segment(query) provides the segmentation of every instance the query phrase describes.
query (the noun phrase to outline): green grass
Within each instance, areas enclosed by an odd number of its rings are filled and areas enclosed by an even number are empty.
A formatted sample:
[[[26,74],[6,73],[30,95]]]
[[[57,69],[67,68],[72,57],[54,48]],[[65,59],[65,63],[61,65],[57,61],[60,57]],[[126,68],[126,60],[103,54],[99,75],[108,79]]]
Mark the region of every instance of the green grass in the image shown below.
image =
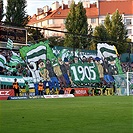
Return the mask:
[[[41,99],[19,100],[10,100],[0,101],[0,132],[3,133],[60,133],[133,133],[133,96],[95,96],[93,97],[82,97],[55,99]]]

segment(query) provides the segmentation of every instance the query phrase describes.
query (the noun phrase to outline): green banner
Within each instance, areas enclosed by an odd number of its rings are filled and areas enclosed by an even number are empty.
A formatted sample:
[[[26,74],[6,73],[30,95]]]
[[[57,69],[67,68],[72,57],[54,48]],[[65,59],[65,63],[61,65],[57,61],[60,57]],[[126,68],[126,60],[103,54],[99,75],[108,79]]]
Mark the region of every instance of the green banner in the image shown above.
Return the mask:
[[[74,56],[80,57],[84,57],[82,56],[88,57],[93,56],[91,57],[96,57],[97,52],[95,51],[97,50],[89,50],[79,49],[75,49],[75,51],[73,51],[73,48],[68,47],[54,46],[52,49],[54,54],[58,57],[62,57],[63,60],[65,57],[69,59],[70,59],[71,56],[72,58],[74,53],[76,55]]]
[[[98,71],[97,67],[95,63],[85,63],[81,64],[79,63],[75,63],[70,65],[70,70],[72,81],[76,84],[84,84],[88,83],[92,82],[90,83],[95,83],[100,82],[99,74]]]
[[[20,86],[23,86],[25,82],[22,76],[10,76],[4,75],[0,75],[0,85],[7,85],[12,86],[12,82],[13,83],[15,78],[16,78]]]

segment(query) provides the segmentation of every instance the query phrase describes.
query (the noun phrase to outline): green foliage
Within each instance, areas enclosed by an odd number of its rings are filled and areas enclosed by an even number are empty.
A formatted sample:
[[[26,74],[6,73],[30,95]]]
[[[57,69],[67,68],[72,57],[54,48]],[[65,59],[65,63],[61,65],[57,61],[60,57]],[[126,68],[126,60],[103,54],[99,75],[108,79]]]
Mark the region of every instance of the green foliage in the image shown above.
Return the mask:
[[[65,25],[68,32],[72,34],[66,34],[65,37],[65,46],[69,47],[82,48],[85,46],[86,46],[87,41],[88,27],[86,12],[86,11],[83,7],[82,2],[78,2],[77,6],[76,4],[75,6],[75,2],[72,2],[70,9],[70,11],[67,16]]]
[[[110,17],[110,15],[108,13],[105,18],[104,25],[105,27],[103,28],[107,28],[103,30],[107,30],[106,33],[106,35],[108,31],[108,37],[111,33],[111,31],[112,23]]]
[[[101,25],[95,27],[94,33],[95,39],[94,37],[94,42],[98,43],[99,42],[107,42],[105,41],[109,40],[109,36],[105,27],[102,23]]]
[[[3,0],[0,0],[0,22],[2,20],[4,15],[3,6]]]
[[[75,18],[76,14],[75,9],[75,5],[76,7],[75,2],[72,2],[71,6],[70,7],[70,13],[69,11],[68,15],[66,19],[65,26],[68,32],[73,33],[74,33],[76,29],[75,28],[75,24],[76,18],[75,20],[76,16]],[[70,47],[68,46],[72,47],[75,46],[74,35],[72,34],[66,34],[65,37],[65,46],[66,46]]]
[[[6,18],[5,22],[9,23],[11,25],[17,26],[15,25],[21,26],[25,26],[28,22],[28,15],[26,13],[26,9],[25,9],[27,5],[27,1],[25,0],[7,0],[7,5]]]
[[[57,36],[54,36],[47,38],[48,39],[50,44],[48,44],[52,47],[57,46],[63,46],[64,42],[64,38],[62,37]]]
[[[133,129],[133,122],[132,124],[133,117],[132,112],[133,106],[132,102],[133,102],[132,96],[92,96],[88,97],[63,98],[57,99],[58,98],[52,99],[42,99],[20,100],[0,100],[1,109],[0,110],[0,130],[4,133],[41,133],[45,132],[50,133],[132,133]]]
[[[76,22],[75,24],[76,19],[74,18],[76,18],[76,14],[75,7],[75,5],[76,7],[75,2],[72,2],[71,6],[70,7],[70,12],[68,13],[68,17],[66,19],[66,23],[65,24],[67,31],[74,33],[74,32],[76,29],[75,30],[76,27],[75,26]],[[73,23],[72,24],[72,22],[73,22]]]
[[[75,9],[76,15],[76,20],[78,21],[75,21],[75,27],[76,25],[75,33],[83,35],[87,35],[88,33],[88,27],[87,29],[88,25],[87,20],[86,11],[83,6],[82,3],[83,2],[79,2]]]
[[[111,35],[110,35],[112,39],[114,39],[115,41],[119,41],[117,40],[121,41],[120,38],[123,33],[124,25],[122,21],[122,15],[120,15],[118,10],[114,13],[113,14],[111,18],[112,20],[111,31]]]
[[[27,39],[28,43],[34,44],[40,41],[44,41],[47,39],[44,39],[44,37],[40,31],[40,30],[33,28],[28,28],[27,30],[28,34]]]
[[[56,36],[52,36],[47,38],[46,39],[38,28],[37,29],[33,28],[29,28],[27,29],[28,35],[28,40],[27,38],[28,43],[33,44],[37,43],[41,41],[44,41],[49,40],[50,45],[51,47],[58,46],[63,46],[64,42],[64,38],[62,37]]]
[[[105,42],[111,45],[117,46],[116,47],[117,49],[119,54],[126,52],[126,48],[128,47],[127,38],[127,31],[125,26],[123,22],[122,15],[118,12],[120,11],[116,10],[117,11],[112,14],[112,18],[108,13],[105,18],[104,25],[100,25],[95,28],[94,32],[94,36],[99,38],[95,38],[94,40],[95,44],[97,42]]]
[[[118,9],[112,16],[112,20],[111,31],[111,35],[110,33],[111,40],[114,40],[112,41],[117,42],[115,43],[117,44],[113,43],[116,47],[118,49],[119,53],[126,52],[125,49],[127,46],[125,46],[129,44],[126,44],[127,35],[127,31],[123,22],[122,15],[120,15]]]

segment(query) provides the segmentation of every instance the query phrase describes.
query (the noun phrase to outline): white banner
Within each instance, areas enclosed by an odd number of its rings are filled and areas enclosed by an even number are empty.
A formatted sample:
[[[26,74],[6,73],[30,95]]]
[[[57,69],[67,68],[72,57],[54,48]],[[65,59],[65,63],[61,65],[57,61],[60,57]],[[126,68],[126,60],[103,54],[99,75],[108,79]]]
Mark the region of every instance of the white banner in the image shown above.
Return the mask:
[[[72,94],[63,94],[61,95],[44,95],[44,98],[48,99],[49,98],[71,98],[75,96]]]

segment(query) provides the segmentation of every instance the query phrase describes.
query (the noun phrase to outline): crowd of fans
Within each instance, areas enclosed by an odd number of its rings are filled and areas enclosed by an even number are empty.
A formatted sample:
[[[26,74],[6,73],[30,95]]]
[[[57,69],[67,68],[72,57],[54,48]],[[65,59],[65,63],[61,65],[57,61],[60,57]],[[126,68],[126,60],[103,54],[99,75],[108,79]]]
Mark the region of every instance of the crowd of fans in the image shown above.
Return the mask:
[[[3,55],[4,56],[6,60],[6,64],[4,64],[5,66],[4,67],[0,66],[0,74],[2,75],[17,76],[22,76],[26,77],[31,76],[31,74],[27,67],[25,63],[19,63],[15,66],[12,66],[12,70],[11,71],[6,68],[9,67],[8,64],[10,61],[13,54],[11,50],[0,50],[0,55]],[[16,71],[13,71],[13,69],[14,67]]]
[[[63,76],[63,77],[57,75],[56,73],[54,74],[57,78],[61,86],[63,83],[63,86],[67,87],[71,85],[73,85],[72,78],[71,80],[71,75],[69,69],[71,63],[82,63],[86,62],[91,63],[95,63],[97,66],[99,73],[99,74],[101,81],[99,85],[104,84],[108,84],[113,81],[113,75],[115,75],[119,74],[119,71],[115,63],[115,58],[112,58],[112,57],[108,59],[106,57],[103,61],[101,58],[97,57],[96,58],[90,57],[88,58],[84,56],[82,58],[78,57],[74,57],[69,60],[68,58],[64,58],[63,60],[60,58],[58,58],[58,62],[60,67],[61,72]],[[29,69],[25,63],[19,63],[15,66],[11,66],[16,68],[16,71],[10,71],[6,69],[6,67],[4,67],[0,66],[0,75],[20,76],[27,77],[32,77],[32,75]],[[132,71],[133,66],[132,63],[126,62],[122,63],[121,61],[120,64],[120,65],[122,69],[122,72],[125,73],[129,71]],[[3,55],[6,59],[7,65],[10,61],[12,56],[12,51],[10,50],[2,50],[1,49],[0,54]],[[46,63],[46,68],[49,72],[49,77],[55,77],[52,75],[51,74],[55,72],[55,71],[51,69],[50,64],[51,63],[50,60],[47,60]],[[111,76],[109,77],[111,79],[108,79],[108,77],[105,76],[107,75]],[[91,86],[93,86],[93,82],[92,85],[90,82]],[[4,65],[6,66],[6,64]],[[112,76],[112,80],[111,78]],[[95,85],[96,87],[96,84]]]

